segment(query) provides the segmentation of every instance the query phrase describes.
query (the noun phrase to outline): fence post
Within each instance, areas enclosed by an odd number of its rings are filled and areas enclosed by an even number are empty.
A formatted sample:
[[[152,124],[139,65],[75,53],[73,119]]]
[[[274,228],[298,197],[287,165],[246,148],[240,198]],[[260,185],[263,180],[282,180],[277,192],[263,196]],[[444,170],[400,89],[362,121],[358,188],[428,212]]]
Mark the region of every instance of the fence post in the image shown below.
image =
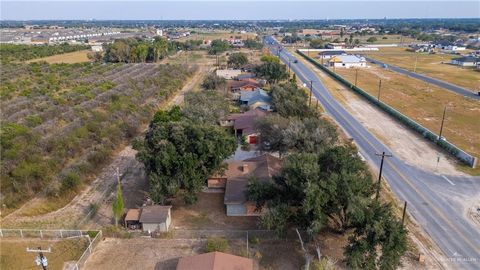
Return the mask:
[[[21,228],[20,231],[21,238],[23,238],[23,232]]]
[[[63,238],[63,230],[60,230],[60,238]]]
[[[0,230],[0,237],[4,238],[3,237],[3,232],[1,228]]]
[[[39,230],[40,235],[40,239],[41,237],[43,240],[43,235],[42,230]]]

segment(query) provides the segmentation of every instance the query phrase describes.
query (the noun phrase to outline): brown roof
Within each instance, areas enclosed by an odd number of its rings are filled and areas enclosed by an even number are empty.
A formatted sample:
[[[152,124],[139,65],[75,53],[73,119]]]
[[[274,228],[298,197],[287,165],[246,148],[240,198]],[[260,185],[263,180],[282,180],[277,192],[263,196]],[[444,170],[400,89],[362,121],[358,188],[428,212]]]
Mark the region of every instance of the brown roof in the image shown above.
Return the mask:
[[[228,120],[234,120],[234,129],[238,130],[238,129],[242,130],[243,135],[247,135],[255,133],[254,129],[255,119],[258,117],[262,117],[266,116],[267,112],[259,109],[253,109],[255,110],[250,110],[244,113],[232,114],[227,117]]]
[[[129,209],[127,212],[125,219],[125,221],[139,221],[140,217],[140,213],[141,213],[140,209]]]
[[[251,177],[255,177],[259,181],[266,182],[271,181],[272,177],[280,173],[282,163],[280,159],[269,154],[263,154],[263,155],[253,158],[246,159],[242,161],[227,161],[228,167],[225,171],[224,176],[227,179],[224,200],[224,204],[237,204],[246,202],[247,200],[246,192],[247,192],[248,181]],[[244,170],[246,164],[248,169]]]
[[[244,79],[242,80],[234,80],[229,82],[229,85],[230,89],[238,88],[243,87],[250,85],[256,87],[261,87],[261,84],[255,80],[253,79]]]
[[[253,260],[246,258],[220,252],[212,252],[203,254],[184,257],[180,259],[177,265],[177,270],[239,270],[253,270]]]
[[[157,223],[157,224],[165,222],[168,216],[171,206],[153,205],[149,206],[146,206],[142,209],[139,221],[142,223]]]

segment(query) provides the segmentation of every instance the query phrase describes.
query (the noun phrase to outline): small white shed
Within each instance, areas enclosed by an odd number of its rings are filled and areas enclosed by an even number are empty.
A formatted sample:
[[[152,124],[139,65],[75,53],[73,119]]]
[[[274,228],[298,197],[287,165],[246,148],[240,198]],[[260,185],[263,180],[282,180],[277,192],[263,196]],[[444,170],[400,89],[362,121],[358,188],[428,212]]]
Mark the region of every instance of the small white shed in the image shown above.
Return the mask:
[[[155,232],[156,231],[160,232],[164,232],[168,231],[171,223],[171,206],[153,205],[149,206],[146,206],[142,209],[139,222],[143,225],[142,226],[143,231]]]

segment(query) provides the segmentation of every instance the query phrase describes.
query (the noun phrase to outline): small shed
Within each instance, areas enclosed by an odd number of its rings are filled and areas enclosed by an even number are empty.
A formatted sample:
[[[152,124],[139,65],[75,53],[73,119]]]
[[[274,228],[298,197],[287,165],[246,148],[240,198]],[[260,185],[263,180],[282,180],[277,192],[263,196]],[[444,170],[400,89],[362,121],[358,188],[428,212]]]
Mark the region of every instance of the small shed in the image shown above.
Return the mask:
[[[171,223],[171,206],[152,205],[150,206],[146,206],[142,209],[139,220],[142,225],[143,232],[144,231],[152,232],[156,231],[160,232],[164,232],[168,231]]]
[[[125,227],[133,230],[141,228],[140,219],[141,210],[139,209],[129,209],[125,217]]]

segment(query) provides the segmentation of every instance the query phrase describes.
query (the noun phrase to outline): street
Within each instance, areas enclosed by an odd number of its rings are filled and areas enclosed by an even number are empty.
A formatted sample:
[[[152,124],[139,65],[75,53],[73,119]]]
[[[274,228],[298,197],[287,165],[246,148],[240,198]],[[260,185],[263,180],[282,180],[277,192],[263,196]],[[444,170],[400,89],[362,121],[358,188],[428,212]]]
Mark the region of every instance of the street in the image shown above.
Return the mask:
[[[465,201],[469,201],[476,197],[480,196],[480,177],[455,177],[436,174],[424,171],[420,168],[410,166],[400,159],[353,117],[333,98],[317,76],[300,61],[292,65],[296,58],[286,50],[282,49],[278,50],[280,44],[272,37],[265,37],[266,44],[274,55],[279,55],[282,61],[287,64],[290,60],[292,70],[302,82],[310,84],[313,80],[312,88],[313,94],[320,102],[326,111],[349,136],[353,138],[361,153],[370,164],[378,168],[381,160],[374,154],[383,152],[391,153],[394,157],[386,158],[383,171],[383,176],[399,200],[408,202],[408,212],[440,248],[447,258],[447,263],[451,263],[452,267],[456,269],[480,269],[480,230],[465,216]]]

